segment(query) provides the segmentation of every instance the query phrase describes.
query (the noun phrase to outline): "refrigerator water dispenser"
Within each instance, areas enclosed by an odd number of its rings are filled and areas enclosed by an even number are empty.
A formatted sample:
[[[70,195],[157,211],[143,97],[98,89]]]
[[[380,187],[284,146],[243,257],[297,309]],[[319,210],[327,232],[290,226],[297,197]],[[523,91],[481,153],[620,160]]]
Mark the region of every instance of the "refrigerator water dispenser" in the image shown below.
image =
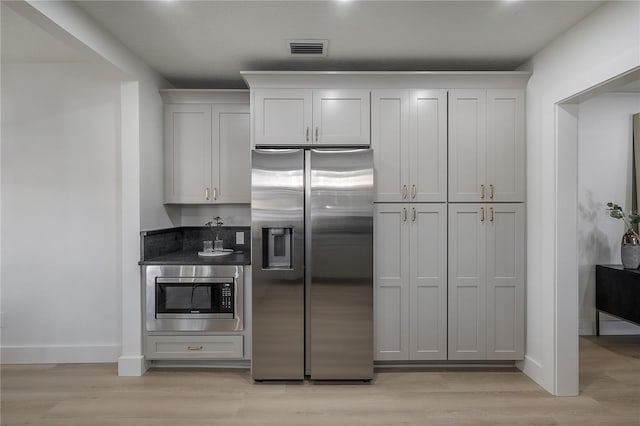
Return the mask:
[[[292,228],[263,228],[263,269],[292,269]]]

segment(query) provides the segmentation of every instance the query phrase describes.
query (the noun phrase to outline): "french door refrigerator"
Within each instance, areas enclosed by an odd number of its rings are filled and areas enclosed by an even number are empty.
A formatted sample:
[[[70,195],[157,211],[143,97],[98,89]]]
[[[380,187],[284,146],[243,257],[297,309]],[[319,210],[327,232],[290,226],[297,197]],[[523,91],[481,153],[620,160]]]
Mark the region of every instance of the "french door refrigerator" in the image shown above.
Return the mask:
[[[369,149],[260,149],[252,151],[252,374],[255,380],[297,380],[307,378],[318,380],[370,380],[373,374],[373,153]]]

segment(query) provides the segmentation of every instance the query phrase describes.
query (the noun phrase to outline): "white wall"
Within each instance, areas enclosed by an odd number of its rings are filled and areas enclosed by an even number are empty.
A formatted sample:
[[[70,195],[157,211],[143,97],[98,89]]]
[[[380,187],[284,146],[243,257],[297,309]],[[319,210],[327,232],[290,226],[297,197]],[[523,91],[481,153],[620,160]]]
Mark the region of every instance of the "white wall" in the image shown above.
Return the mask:
[[[139,232],[143,224],[148,227],[171,226],[174,220],[162,204],[162,183],[161,174],[162,162],[156,160],[162,156],[162,102],[157,90],[170,87],[169,83],[151,69],[110,34],[104,30],[72,2],[25,1],[6,3],[13,9],[72,48],[86,56],[87,60],[118,78],[117,87],[119,99],[119,122],[122,126],[116,129],[118,145],[117,162],[119,205],[112,219],[119,221],[120,227],[112,235],[119,243],[117,250],[118,268],[110,271],[117,275],[117,287],[111,287],[106,299],[118,298],[117,305],[120,316],[110,323],[120,330],[118,369],[119,375],[141,375],[146,368],[142,354],[141,303],[139,261]],[[90,362],[99,358],[99,351],[90,350],[85,353],[77,348],[60,361]],[[66,266],[58,274],[69,276],[76,264],[75,252],[58,252],[58,264]],[[57,308],[50,310],[51,322],[59,315],[66,316],[71,310],[68,298],[51,303]],[[101,302],[102,293],[83,293],[77,303],[92,306]],[[111,340],[111,336],[95,329],[90,341]],[[84,252],[95,263],[102,264],[102,252]],[[6,294],[2,301],[24,308],[24,300],[7,300]],[[39,213],[45,217],[51,209],[47,204],[39,204]],[[78,230],[67,237],[72,240],[80,237],[83,231]],[[33,257],[23,252],[22,263],[29,263]],[[35,337],[28,342],[31,347],[42,343]],[[37,328],[38,324],[27,321],[24,328]],[[70,126],[64,131],[72,135],[76,128]],[[65,346],[68,342],[56,339],[56,345]],[[53,360],[49,353],[43,353],[42,359]],[[3,275],[6,254],[2,252]],[[49,75],[42,75],[43,82],[50,80]],[[93,168],[86,167],[85,173],[93,173]],[[94,221],[92,217],[83,215],[83,219]],[[75,315],[76,321],[83,321],[82,317]],[[2,207],[4,212],[7,201],[3,200]],[[2,215],[3,230],[6,221]],[[3,164],[8,160],[3,156]],[[6,239],[3,233],[3,246]]]
[[[622,221],[611,218],[606,207],[606,202],[614,202],[621,205],[627,211],[631,210],[632,196],[633,162],[632,115],[640,111],[640,93],[611,93],[602,95],[579,104],[578,177],[578,234],[579,270],[580,334],[590,335],[595,333],[595,264],[620,264],[620,239],[625,229]],[[620,334],[633,333],[640,334],[640,327],[601,314],[601,334]]]
[[[576,228],[569,226],[563,227],[564,220],[575,223],[578,209],[557,212],[558,200],[575,197],[577,189],[560,174],[566,167],[574,169],[578,158],[564,158],[558,155],[560,151],[556,137],[557,103],[563,100],[640,66],[640,2],[608,2],[534,56],[523,68],[533,72],[527,88],[527,328],[526,357],[521,366],[526,373],[550,392],[557,395],[575,395],[578,390],[577,376],[578,288],[576,253],[556,250],[559,242],[572,239],[576,242]],[[558,277],[575,275],[575,279],[558,281]],[[568,314],[576,319],[555,321]]]
[[[2,64],[2,266],[2,309],[4,316],[2,343],[2,361],[6,363],[115,361],[120,353],[121,328],[120,277],[120,139],[119,135],[120,83],[99,73],[94,66],[83,64]]]

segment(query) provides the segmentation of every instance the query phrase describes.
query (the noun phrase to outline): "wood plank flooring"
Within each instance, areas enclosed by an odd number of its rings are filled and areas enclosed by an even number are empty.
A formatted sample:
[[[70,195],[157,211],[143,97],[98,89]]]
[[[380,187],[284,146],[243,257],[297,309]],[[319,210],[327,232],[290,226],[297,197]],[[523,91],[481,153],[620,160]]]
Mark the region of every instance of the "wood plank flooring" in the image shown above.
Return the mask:
[[[580,338],[580,395],[576,397],[553,397],[516,369],[457,370],[453,369],[407,370],[387,369],[377,370],[373,384],[268,383],[253,384],[248,370],[176,369],[155,369],[140,377],[118,377],[116,364],[3,365],[1,371],[1,397],[0,425],[12,425],[140,425],[144,426],[203,425],[331,425],[557,425],[640,426],[640,336],[603,336]]]

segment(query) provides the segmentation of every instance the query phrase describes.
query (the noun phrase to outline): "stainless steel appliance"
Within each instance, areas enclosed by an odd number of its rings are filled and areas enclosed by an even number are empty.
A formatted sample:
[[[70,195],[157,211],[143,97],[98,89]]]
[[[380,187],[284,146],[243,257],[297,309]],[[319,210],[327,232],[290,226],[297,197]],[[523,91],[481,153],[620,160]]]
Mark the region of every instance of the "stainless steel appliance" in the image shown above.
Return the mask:
[[[373,375],[373,160],[372,150],[367,149],[273,149],[252,151],[252,298],[253,336],[252,375],[255,380],[286,379],[358,379],[369,380]]]
[[[243,329],[243,266],[175,265],[148,265],[144,267],[145,293],[146,300],[145,311],[147,331],[234,331]]]

